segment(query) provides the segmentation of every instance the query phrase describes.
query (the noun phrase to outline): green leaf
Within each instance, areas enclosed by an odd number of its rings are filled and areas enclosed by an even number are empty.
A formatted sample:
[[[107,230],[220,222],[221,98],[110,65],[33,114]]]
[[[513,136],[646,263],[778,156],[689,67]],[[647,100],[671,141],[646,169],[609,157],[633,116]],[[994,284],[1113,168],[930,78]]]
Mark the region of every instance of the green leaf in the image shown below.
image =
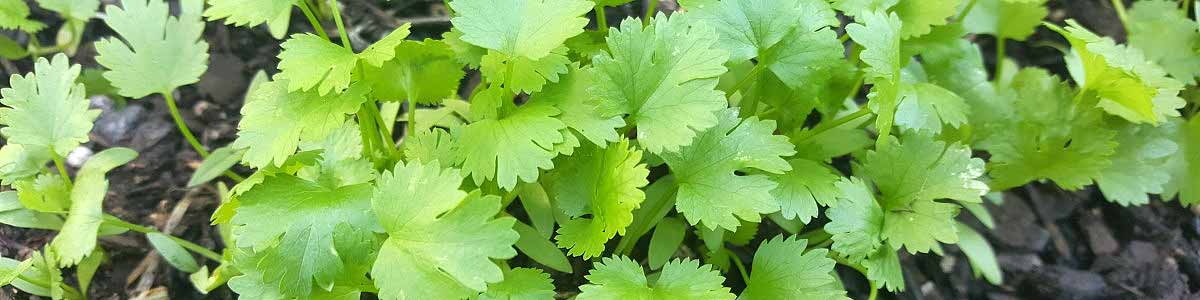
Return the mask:
[[[17,192],[11,191],[0,192],[0,224],[23,228],[31,228],[57,230],[62,226],[63,222],[61,218],[54,214],[36,211],[23,207],[18,198]]]
[[[1178,195],[1179,203],[1188,204],[1200,203],[1200,168],[1195,166],[1200,166],[1200,118],[1193,118],[1188,122],[1179,124],[1173,139],[1181,148],[1168,160],[1167,166],[1170,166],[1171,179],[1164,187],[1163,199],[1170,199]]]
[[[250,27],[265,23],[274,24],[277,20],[290,18],[291,9],[297,0],[208,0],[209,8],[204,12],[204,16],[210,21],[225,19],[225,24],[229,25]]]
[[[95,16],[100,5],[100,0],[37,0],[38,5],[42,8],[56,12],[68,19],[86,21]]]
[[[88,291],[94,277],[98,269],[108,258],[103,249],[98,247],[89,255],[76,267],[76,277],[80,291]]]
[[[590,283],[580,287],[581,292],[575,299],[580,300],[647,299],[710,300],[724,299],[731,300],[736,298],[722,283],[725,279],[708,265],[701,266],[696,260],[678,260],[667,263],[654,281],[649,281],[639,265],[627,257],[605,257],[586,277]]]
[[[824,230],[831,234],[832,243],[830,249],[842,255],[856,260],[864,258],[882,248],[882,235],[884,220],[884,212],[874,197],[874,193],[863,180],[853,177],[842,179],[835,184],[840,191],[839,201],[835,205],[831,205],[826,214],[831,221],[824,226]]]
[[[333,286],[335,281],[350,271],[340,258],[339,251],[335,250],[337,238],[358,239],[369,237],[380,227],[370,212],[371,185],[366,183],[339,187],[332,187],[285,174],[267,175],[264,180],[239,196],[240,205],[232,219],[234,239],[239,246],[260,249],[256,255],[261,256],[261,261],[254,266],[256,272],[262,272],[262,284],[272,286],[292,297],[306,297],[314,293],[313,283],[327,291]]]
[[[741,176],[736,173],[742,171],[760,170],[769,173],[780,174],[792,168],[783,158],[796,153],[785,136],[772,135],[776,128],[774,122],[753,117],[743,120],[738,118],[736,109],[728,109],[720,112],[718,125],[702,132],[691,145],[683,147],[677,152],[666,152],[661,155],[675,176],[679,186],[676,209],[683,214],[692,225],[703,222],[708,229],[724,228],[733,231],[738,227],[738,219],[754,222],[758,222],[762,214],[778,211],[781,207],[770,192],[778,186],[765,175],[753,175]]]
[[[958,128],[968,122],[969,107],[963,98],[944,88],[933,84],[921,82],[909,85],[902,85],[904,95],[897,107],[895,114],[895,124],[901,128],[916,131],[926,131],[936,134],[942,132],[943,124]]]
[[[901,0],[833,0],[831,5],[836,9],[843,12],[847,15],[857,17],[861,17],[867,14],[878,11],[884,11],[896,5]]]
[[[1000,38],[1012,39],[1022,41],[1034,33],[1035,29],[1041,24],[1043,19],[1048,15],[1048,10],[1045,6],[1045,0],[976,0],[975,6],[962,20],[963,27],[970,32],[978,34],[990,34]]]
[[[561,225],[558,231],[558,246],[569,249],[570,255],[588,258],[600,256],[607,241],[617,235],[624,235],[626,227],[633,222],[633,212],[646,197],[640,188],[648,184],[649,170],[641,163],[642,152],[632,148],[626,139],[603,148],[593,145],[584,146],[580,152],[560,160],[557,167],[551,171],[546,181],[558,207],[573,218]]]
[[[1003,190],[1022,185],[1033,180],[1048,179],[1065,189],[1072,190],[1079,189],[1092,183],[1092,179],[1109,166],[1116,147],[1115,132],[1103,125],[1101,113],[1097,109],[1079,108],[1077,113],[1072,97],[1072,91],[1067,85],[1045,71],[1034,69],[1024,69],[1011,80],[1015,95],[1011,103],[1001,103],[1016,108],[1016,115],[1002,119],[1004,128],[980,141],[980,147],[991,154],[990,163],[991,186],[996,190]]]
[[[562,47],[567,39],[582,33],[589,20],[582,15],[594,8],[592,2],[581,0],[536,0],[532,1],[518,0],[455,0],[448,3],[457,14],[451,21],[455,28],[463,33],[459,40],[490,50],[483,58],[482,66],[484,74],[490,82],[502,84],[513,92],[537,92],[546,81],[557,81],[557,74],[566,72],[566,49]]]
[[[967,257],[969,262],[976,277],[982,276],[989,282],[993,284],[998,285],[1003,283],[1003,276],[992,248],[985,238],[976,231],[962,223],[957,223],[960,240],[958,244],[959,247]]]
[[[805,82],[827,77],[838,66],[843,56],[843,45],[837,41],[836,33],[828,27],[840,25],[835,13],[824,0],[787,0],[751,1],[727,0],[690,9],[693,19],[715,27],[719,36],[717,46],[730,52],[729,61],[741,62],[755,57],[757,64],[768,68],[792,88],[797,88]]]
[[[49,297],[53,299],[63,299],[65,292],[62,288],[62,278],[61,271],[54,262],[53,258],[47,256],[54,254],[47,251],[44,256],[42,252],[33,251],[25,261],[18,261],[7,258],[0,257],[0,274],[17,274],[13,271],[24,269],[19,274],[22,275],[10,282],[12,286],[24,292],[38,296]],[[31,279],[35,281],[28,281],[25,279]],[[24,267],[27,263],[29,267]]]
[[[34,66],[34,72],[23,76],[14,74],[9,81],[10,88],[0,89],[0,103],[7,107],[0,108],[0,123],[6,126],[0,132],[6,139],[5,149],[17,144],[24,148],[14,148],[5,153],[5,158],[13,158],[14,168],[23,169],[25,163],[40,165],[47,162],[36,153],[24,153],[20,150],[48,149],[59,156],[64,157],[81,144],[88,141],[88,134],[92,128],[92,123],[99,114],[99,110],[89,110],[89,102],[85,97],[84,85],[74,83],[81,71],[80,65],[69,65],[68,58],[62,54],[58,54],[51,61],[39,57]],[[24,163],[14,158],[33,159]]]
[[[606,115],[628,115],[626,123],[636,126],[638,141],[648,152],[658,154],[667,151],[675,151],[691,142],[698,132],[717,125],[717,112],[728,106],[723,93],[715,89],[719,76],[727,70],[723,64],[728,60],[725,51],[716,49],[718,39],[713,29],[705,25],[688,22],[683,14],[670,17],[661,14],[643,29],[641,21],[633,19],[624,20],[619,29],[610,31],[608,38],[610,52],[593,58],[597,74],[597,82],[589,92],[597,96]]]
[[[566,126],[585,138],[593,144],[603,147],[609,143],[618,141],[617,129],[625,126],[624,120],[618,116],[605,116],[597,100],[589,90],[596,83],[596,74],[592,68],[580,68],[575,64],[571,64],[569,72],[563,76],[559,82],[547,85],[543,91],[533,96],[531,101],[537,101],[550,104],[562,111],[558,117]]]
[[[649,267],[656,270],[661,268],[674,256],[686,237],[687,227],[686,223],[676,218],[667,217],[663,219],[656,225],[647,250],[647,258]]]
[[[548,236],[544,236],[528,225],[520,222],[515,222],[513,228],[520,236],[518,240],[514,245],[519,251],[537,262],[560,272],[569,273],[574,271],[566,255],[552,242],[548,240]]]
[[[197,82],[207,68],[208,56],[208,45],[202,38],[204,23],[200,16],[203,5],[201,0],[180,0],[181,14],[177,17],[170,17],[167,2],[156,0],[132,0],[122,2],[122,7],[111,5],[106,6],[104,20],[121,38],[106,38],[94,44],[97,52],[96,61],[109,70],[103,74],[119,91],[122,96],[133,98],[141,98],[153,93],[168,93],[179,87]]]
[[[895,82],[899,80],[901,65],[900,49],[901,19],[894,13],[886,15],[880,12],[872,12],[861,15],[861,23],[853,23],[846,26],[846,32],[854,41],[864,47],[859,58],[869,66],[864,71],[868,77],[876,78],[881,80]]]
[[[249,94],[241,111],[243,116],[238,125],[238,138],[230,147],[247,149],[243,159],[249,166],[259,168],[270,165],[282,166],[289,156],[295,153],[301,141],[314,141],[322,138],[345,123],[346,115],[356,112],[367,99],[365,96],[368,90],[365,85],[356,85],[344,93],[329,98],[318,95],[315,91],[307,92],[288,92],[287,81],[277,80],[264,83]]]
[[[71,205],[61,231],[48,246],[58,255],[58,262],[61,267],[68,267],[78,263],[95,249],[103,214],[103,201],[107,193],[108,183],[104,173],[131,161],[138,156],[136,152],[127,148],[110,148],[94,155],[78,170],[70,195]]]
[[[755,252],[750,280],[739,299],[751,300],[762,299],[848,299],[833,271],[836,262],[827,256],[827,249],[816,249],[805,251],[808,245],[807,240],[795,238],[787,238],[780,235],[762,243]]]
[[[188,251],[164,234],[155,232],[145,235],[156,251],[172,266],[181,271],[189,273],[198,271],[199,267],[197,263]]]
[[[479,296],[477,300],[551,300],[555,299],[554,285],[548,274],[536,269],[524,268],[515,268],[504,272],[504,280],[500,282],[488,285],[487,291]]]
[[[860,160],[859,174],[871,180],[883,195],[881,203],[885,210],[897,209],[919,200],[952,199],[965,202],[980,202],[981,198],[989,189],[987,185],[978,179],[984,174],[984,160],[971,157],[971,149],[958,143],[949,144],[936,140],[930,135],[907,135],[902,142],[890,137],[892,147],[868,152]]]
[[[9,60],[18,60],[29,56],[28,51],[22,46],[12,39],[6,36],[0,36],[0,57]]]
[[[640,208],[634,211],[634,221],[626,229],[626,235],[622,237],[617,249],[617,253],[628,253],[641,237],[647,233],[667,215],[673,208],[678,188],[673,177],[668,175],[651,184],[645,189],[646,199]]]
[[[187,185],[189,187],[194,187],[208,182],[218,177],[241,161],[247,149],[243,149],[228,147],[223,147],[213,151],[193,173]]]
[[[900,292],[905,290],[905,285],[904,274],[896,251],[885,247],[880,249],[865,260],[860,263],[868,270],[866,276],[868,280],[882,286],[891,292]]]
[[[35,33],[45,28],[46,25],[37,21],[29,19],[31,11],[24,0],[0,0],[0,29],[20,30],[30,33]]]
[[[907,38],[921,36],[930,33],[932,26],[944,25],[948,23],[948,19],[958,13],[958,7],[962,0],[900,0],[898,4],[892,8],[893,12],[898,15],[903,25],[900,33],[902,38]]]
[[[281,45],[283,50],[279,55],[280,62],[278,66],[280,72],[276,78],[280,82],[288,82],[287,91],[312,91],[319,95],[325,95],[332,91],[336,94],[341,92],[349,87],[351,82],[351,75],[358,63],[358,58],[352,50],[335,44],[328,40],[310,33],[293,35]]]
[[[380,252],[372,270],[372,275],[380,289],[380,299],[460,299],[485,290],[488,283],[500,282],[504,277],[502,271],[491,259],[509,259],[516,254],[512,247],[519,235],[512,229],[515,220],[509,217],[493,218],[500,209],[500,198],[495,196],[481,196],[478,191],[469,194],[458,189],[463,179],[456,169],[444,169],[435,164],[408,163],[398,165],[390,172],[385,172],[378,182],[372,202],[375,213],[389,236]]]
[[[818,215],[818,204],[822,206],[829,206],[836,203],[836,198],[841,192],[834,186],[840,177],[831,167],[825,164],[805,159],[793,159],[788,162],[791,166],[791,170],[783,174],[775,174],[769,175],[772,180],[779,184],[771,193],[780,204],[782,216],[786,219],[796,219],[806,224],[812,219]]]
[[[434,104],[441,103],[443,99],[453,97],[457,94],[460,81],[464,74],[461,64],[454,60],[454,53],[448,45],[442,41],[427,39],[423,42],[407,41],[395,48],[395,58],[382,63],[381,67],[365,67],[363,77],[371,82],[373,95],[383,101],[401,101],[410,100],[423,104]]]
[[[1081,87],[1079,92],[1100,99],[1096,105],[1111,114],[1119,116],[1135,123],[1159,124],[1169,117],[1180,116],[1178,109],[1183,107],[1187,102],[1178,97],[1178,93],[1183,87],[1181,83],[1166,76],[1166,72],[1146,58],[1141,50],[1123,45],[1118,45],[1110,38],[1098,36],[1084,28],[1073,20],[1068,20],[1066,29],[1050,24],[1046,25],[1063,35],[1071,44],[1073,52],[1077,54],[1079,69],[1084,73],[1080,74],[1073,71],[1072,75]]]
[[[439,128],[431,128],[433,129],[417,131],[414,135],[407,137],[402,147],[405,158],[410,161],[416,161],[428,163],[435,161],[450,163],[455,161],[458,154],[456,142],[450,133],[443,129]]]
[[[495,119],[491,118],[481,120],[465,126],[454,132],[454,138],[458,143],[461,151],[455,162],[462,165],[463,170],[473,178],[476,185],[495,178],[499,186],[511,191],[519,179],[523,182],[536,182],[540,169],[553,169],[552,159],[558,154],[553,149],[554,145],[563,141],[563,134],[559,131],[565,128],[565,124],[554,117],[560,113],[558,109],[545,105],[531,105],[520,106],[509,114]],[[480,111],[473,107],[472,114]]]
[[[1111,159],[1112,163],[1094,179],[1107,200],[1126,206],[1148,204],[1150,199],[1148,194],[1162,194],[1163,186],[1171,179],[1169,158],[1181,148],[1172,138],[1178,125],[1173,121],[1157,127],[1146,125],[1125,124],[1118,129],[1117,141],[1118,145]]]
[[[1145,53],[1146,58],[1156,63],[1175,79],[1187,85],[1195,85],[1200,74],[1200,57],[1194,52],[1187,49],[1200,49],[1200,33],[1197,29],[1197,23],[1187,17],[1187,12],[1179,10],[1176,3],[1172,1],[1157,0],[1155,1],[1138,1],[1129,11],[1129,31],[1128,38],[1129,44]]]
[[[399,55],[403,56],[407,56],[413,53],[402,52],[398,47],[402,45],[411,32],[410,30],[411,24],[406,22],[367,48],[357,55],[367,65],[376,67],[380,67],[386,62],[391,60]]]
[[[33,266],[34,260],[32,259],[27,259],[18,263],[14,260],[8,258],[0,257],[0,281],[0,285],[6,286],[11,284]]]
[[[561,214],[555,210],[549,196],[541,184],[537,183],[524,183],[519,185],[516,191],[521,203],[522,208],[531,221],[531,223],[538,233],[544,238],[548,238],[553,234],[556,221],[556,214]]]

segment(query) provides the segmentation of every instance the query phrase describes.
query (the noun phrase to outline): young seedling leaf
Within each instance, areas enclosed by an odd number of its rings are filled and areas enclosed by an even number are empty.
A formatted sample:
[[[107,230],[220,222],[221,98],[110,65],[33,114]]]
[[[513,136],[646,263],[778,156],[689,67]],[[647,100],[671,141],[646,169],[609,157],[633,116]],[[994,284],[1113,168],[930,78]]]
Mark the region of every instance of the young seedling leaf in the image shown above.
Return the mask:
[[[119,91],[122,96],[133,98],[141,98],[154,93],[168,93],[179,87],[197,82],[202,74],[207,70],[208,56],[208,45],[201,37],[205,26],[201,16],[203,0],[180,0],[181,14],[177,17],[170,16],[168,4],[161,0],[131,0],[122,2],[122,6],[106,5],[104,20],[121,38],[109,37],[94,43],[97,52],[96,61],[109,70],[103,74]]]
[[[48,246],[58,257],[57,263],[63,267],[73,266],[78,263],[95,249],[100,226],[103,220],[103,201],[107,194],[108,184],[105,174],[109,171],[133,160],[137,155],[136,151],[126,148],[110,148],[94,155],[81,167],[76,176],[70,195],[71,205],[61,231]]]
[[[645,299],[713,300],[732,300],[736,298],[722,283],[725,279],[709,265],[702,266],[696,260],[678,260],[667,263],[654,281],[648,280],[640,265],[627,257],[605,257],[586,277],[589,283],[580,287],[581,292],[575,299],[580,300]]]
[[[26,153],[21,150],[49,149],[57,156],[64,157],[81,144],[88,141],[88,134],[92,128],[92,123],[99,114],[99,110],[89,110],[89,102],[85,97],[84,85],[74,83],[81,71],[80,65],[69,65],[68,58],[62,54],[58,54],[51,61],[40,57],[34,65],[34,72],[23,76],[14,74],[11,78],[9,88],[0,89],[0,103],[7,107],[0,108],[0,123],[6,126],[0,131],[6,138],[5,150],[18,145],[22,147],[4,151],[5,157],[33,159],[29,163],[40,165],[47,161],[37,159],[45,156],[32,153]],[[14,169],[27,162],[13,159]]]

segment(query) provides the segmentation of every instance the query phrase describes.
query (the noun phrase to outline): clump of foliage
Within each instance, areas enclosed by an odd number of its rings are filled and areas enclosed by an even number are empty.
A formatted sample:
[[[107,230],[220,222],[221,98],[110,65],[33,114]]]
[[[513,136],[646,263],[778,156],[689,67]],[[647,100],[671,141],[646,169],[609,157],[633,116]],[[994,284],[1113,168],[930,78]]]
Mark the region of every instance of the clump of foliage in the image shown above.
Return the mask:
[[[878,290],[904,291],[899,252],[942,254],[948,244],[964,251],[976,273],[994,284],[1003,281],[991,248],[976,230],[956,220],[964,209],[988,227],[995,226],[983,205],[1005,190],[1038,181],[1073,190],[1096,185],[1108,200],[1124,206],[1146,204],[1154,194],[1189,206],[1200,201],[1200,128],[1194,96],[1200,69],[1200,27],[1173,1],[1147,0],[1119,12],[1129,33],[1127,45],[1096,35],[1074,21],[1042,23],[1048,13],[1043,0],[681,0],[682,10],[607,24],[604,9],[629,0],[450,0],[453,28],[439,39],[411,40],[407,23],[360,50],[351,46],[337,1],[277,0],[209,0],[180,0],[180,16],[170,17],[162,0],[129,0],[106,8],[105,23],[120,36],[97,41],[98,60],[117,95],[133,98],[162,94],[184,136],[206,160],[188,185],[201,185],[224,174],[235,182],[211,220],[223,228],[223,254],[103,214],[104,173],[134,158],[133,151],[117,148],[98,153],[70,179],[60,158],[84,141],[97,112],[88,110],[77,66],[69,66],[65,56],[38,60],[33,74],[14,77],[3,95],[0,123],[7,145],[0,152],[0,179],[17,191],[0,193],[0,224],[62,230],[45,250],[22,261],[0,260],[0,283],[57,299],[84,297],[87,279],[76,289],[63,284],[58,267],[76,267],[76,274],[92,274],[103,256],[95,237],[130,230],[141,232],[204,293],[224,285],[248,299],[359,299],[366,293],[382,299],[554,299],[557,292],[548,272],[587,272],[573,299],[834,299],[849,298],[833,268],[839,264],[863,273],[875,300]],[[195,81],[206,69],[201,17],[235,26],[267,25],[276,37],[285,37],[292,8],[299,7],[316,33],[294,33],[283,40],[278,74],[257,76],[245,100],[236,141],[209,154],[180,119],[171,91]],[[1005,41],[1027,39],[1040,25],[1060,34],[1072,81],[1006,59]],[[995,68],[986,69],[980,48],[963,37],[974,34],[993,36],[999,44]],[[26,9],[0,16],[0,27],[37,31]],[[787,233],[757,237],[764,221]],[[256,170],[244,178],[227,170],[238,163]],[[328,16],[337,27],[336,43],[321,25]],[[460,86],[469,73],[483,78],[476,86]],[[212,259],[209,265],[196,264],[188,250]],[[730,289],[727,276],[739,277],[745,288]],[[575,270],[572,261],[589,260],[591,270]],[[597,26],[589,30],[588,12],[595,11]],[[94,15],[75,8],[67,18]],[[736,249],[754,249],[744,258]]]

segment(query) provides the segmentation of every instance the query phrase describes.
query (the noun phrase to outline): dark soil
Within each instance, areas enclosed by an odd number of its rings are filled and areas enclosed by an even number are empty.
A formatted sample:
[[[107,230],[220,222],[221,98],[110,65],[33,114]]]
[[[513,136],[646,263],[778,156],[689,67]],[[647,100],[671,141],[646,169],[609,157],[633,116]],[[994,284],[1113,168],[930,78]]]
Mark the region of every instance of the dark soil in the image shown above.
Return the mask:
[[[924,255],[902,255],[908,289],[893,298],[911,299],[1200,299],[1200,217],[1175,202],[1153,201],[1147,206],[1125,208],[1105,201],[1096,189],[1068,193],[1049,185],[1036,184],[1006,192],[1002,205],[988,204],[997,227],[990,231],[966,214],[961,218],[983,233],[995,247],[1006,282],[997,287],[973,276],[965,257],[953,246],[946,247],[946,256]],[[93,106],[103,110],[86,148],[94,152],[113,146],[131,147],[140,153],[138,160],[110,173],[110,187],[104,210],[133,223],[162,227],[179,202],[191,203],[173,233],[216,250],[223,247],[215,227],[208,225],[208,217],[219,203],[211,186],[186,189],[186,182],[201,160],[178,134],[161,99],[150,97],[121,105],[105,97],[93,97]],[[205,38],[211,46],[210,68],[200,83],[179,89],[177,93],[187,123],[210,148],[226,145],[235,138],[240,106],[249,79],[259,70],[274,73],[280,44],[262,28],[246,29],[209,23]],[[194,290],[185,275],[148,256],[152,249],[140,234],[124,234],[100,239],[111,260],[101,267],[88,293],[91,299],[129,299],[149,290],[167,292],[169,299],[235,299],[226,287],[204,296]],[[403,1],[343,0],[353,43],[360,49],[402,23],[413,22],[413,38],[437,37],[450,26],[441,0],[409,0]],[[1051,0],[1051,21],[1074,18],[1098,33],[1123,40],[1122,28],[1107,0]],[[1022,65],[1046,68],[1067,77],[1061,53],[1046,44],[1065,44],[1060,36],[1042,28],[1026,42],[1008,42],[1008,55]],[[21,258],[43,247],[54,236],[52,231],[19,229],[0,225],[0,256]],[[563,296],[573,295],[592,263],[574,259],[575,274],[550,271]],[[862,276],[851,270],[839,269],[852,298],[865,300],[868,290]],[[610,25],[642,11],[644,0],[607,10]],[[3,61],[2,75],[31,72],[31,61]],[[112,34],[101,21],[95,20],[88,26],[88,41]],[[87,40],[74,61],[90,68],[97,67]],[[994,56],[994,39],[977,37],[990,65]],[[312,31],[297,10],[293,17],[292,32]],[[782,231],[764,223],[753,245]],[[0,288],[0,299],[25,298],[10,287]],[[57,16],[35,8],[34,15],[54,26]],[[737,276],[728,276],[727,285],[739,292],[744,285]],[[37,37],[46,45],[54,39],[52,29]],[[746,261],[752,257],[753,249],[735,249]],[[674,1],[664,1],[659,7],[664,10],[675,9]],[[146,279],[129,277],[137,270],[146,270]],[[22,42],[30,37],[10,32],[4,33]],[[513,265],[534,265],[519,256]],[[699,242],[688,241],[697,250]],[[214,267],[216,262],[200,260]]]

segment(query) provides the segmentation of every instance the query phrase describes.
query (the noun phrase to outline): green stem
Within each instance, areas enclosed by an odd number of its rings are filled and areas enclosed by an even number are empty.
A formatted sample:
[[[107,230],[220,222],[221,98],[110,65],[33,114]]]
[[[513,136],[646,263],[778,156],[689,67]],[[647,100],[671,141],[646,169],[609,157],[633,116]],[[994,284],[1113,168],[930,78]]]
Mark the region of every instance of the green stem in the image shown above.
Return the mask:
[[[1129,28],[1128,17],[1126,12],[1126,8],[1122,0],[1110,0],[1115,9],[1119,19],[1127,35],[1129,32]]]
[[[63,159],[52,147],[50,150],[51,157],[59,173],[63,179],[69,186],[73,186],[72,180],[68,174],[64,164]]]
[[[1187,14],[1191,9],[1191,5],[1193,0],[1183,0],[1182,6],[1185,17]]]
[[[382,117],[378,107],[372,103],[368,107],[369,112],[372,116],[378,127],[378,130],[381,141],[380,147],[382,146],[387,154],[393,159],[400,159],[400,153],[393,140],[391,131]]]
[[[373,127],[375,123],[373,119],[370,115],[366,107],[368,104],[364,103],[363,105],[356,114],[358,121],[360,135],[363,142],[363,156],[378,164],[378,159],[376,158],[377,140],[376,135],[377,129]]]
[[[869,281],[870,289],[868,300],[873,300],[877,299],[879,288],[877,284],[873,281]]]
[[[607,33],[608,27],[605,9],[604,5],[596,5],[594,9],[595,13],[595,17],[597,22],[597,30],[602,33]]]
[[[748,86],[750,82],[754,81],[763,70],[766,69],[765,64],[756,64],[747,75],[738,82],[730,89],[730,94],[735,93]],[[744,99],[746,102],[741,104],[742,108],[741,114],[745,117],[746,116],[757,115],[758,97],[747,97],[743,94]]]
[[[844,43],[850,39],[850,37],[848,34],[844,34],[839,37],[839,43]]]
[[[161,93],[165,99],[171,115],[175,123],[186,139],[200,156],[206,158],[209,154],[195,137],[184,122],[178,110],[175,99],[173,97],[171,91]]]
[[[105,222],[137,232],[145,234],[156,233],[163,234],[183,247],[193,252],[215,261],[222,261],[223,259],[222,255],[206,248],[170,234],[165,234],[154,228],[138,225],[127,222],[111,215],[105,214],[103,217]]]
[[[733,261],[735,265],[743,279],[748,286],[750,283],[750,278],[744,264],[740,258],[737,254],[727,249],[723,249],[727,254]]]
[[[411,136],[415,135],[416,130],[415,128],[416,120],[415,113],[416,115],[415,107],[415,103],[412,99],[408,101],[406,129],[405,135],[406,139]]]
[[[961,23],[965,18],[971,11],[975,6],[977,4],[977,0],[970,0],[967,4],[963,10],[956,18],[956,22],[957,22]]]
[[[450,4],[450,0],[443,0],[443,3],[448,15],[453,15],[454,13],[453,9]]]
[[[655,16],[659,0],[649,0],[649,4],[645,11],[645,15],[643,19],[643,25],[647,25],[651,19]]]
[[[996,65],[994,71],[993,80],[999,82],[999,77],[1003,74],[1006,56],[1006,39],[1002,37],[998,37],[996,47]]]
[[[352,47],[350,43],[348,35],[343,22],[340,10],[337,4],[337,0],[329,0],[329,4],[334,12],[334,17],[339,34],[339,37],[343,46],[347,49],[353,51]]]
[[[318,35],[327,40],[330,39],[329,38],[323,27],[320,22],[313,13],[307,4],[307,0],[297,2],[299,7],[310,23],[318,34]]]
[[[867,106],[863,106],[857,111],[848,115],[826,122],[822,122],[812,129],[803,132],[795,139],[796,143],[801,143],[826,131],[833,129],[864,116],[871,114],[872,112]]]

